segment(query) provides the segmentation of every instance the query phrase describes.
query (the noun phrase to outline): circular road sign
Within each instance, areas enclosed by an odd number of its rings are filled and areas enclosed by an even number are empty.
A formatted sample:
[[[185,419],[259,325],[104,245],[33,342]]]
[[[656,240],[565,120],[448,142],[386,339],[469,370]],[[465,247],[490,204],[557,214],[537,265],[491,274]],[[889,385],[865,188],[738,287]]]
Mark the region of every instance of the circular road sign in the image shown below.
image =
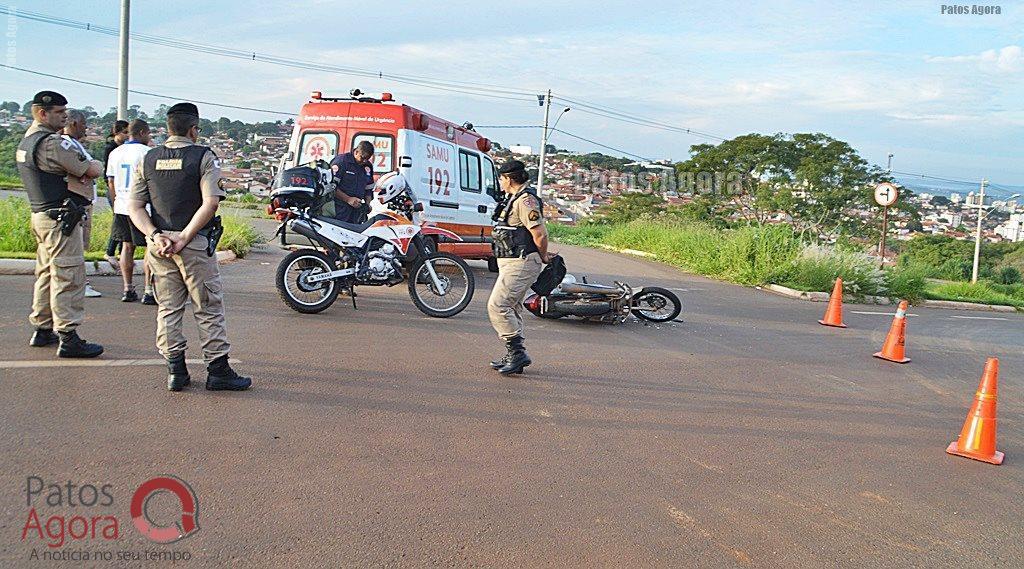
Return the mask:
[[[874,189],[874,197],[876,202],[883,207],[891,206],[898,199],[898,189],[892,183],[881,183]]]

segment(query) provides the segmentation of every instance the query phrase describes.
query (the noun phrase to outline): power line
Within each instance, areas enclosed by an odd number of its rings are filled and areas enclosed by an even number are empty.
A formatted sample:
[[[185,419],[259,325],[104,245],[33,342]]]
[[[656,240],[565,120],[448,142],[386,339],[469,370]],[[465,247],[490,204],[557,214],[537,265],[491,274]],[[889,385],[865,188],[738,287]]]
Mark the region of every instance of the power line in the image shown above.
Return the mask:
[[[297,114],[267,109],[223,104],[183,97],[178,97],[145,91],[130,90],[131,93],[170,100],[185,101],[212,106],[292,116]],[[109,85],[42,72],[4,64],[0,64],[0,68],[4,68],[23,72],[35,75],[112,90],[117,90],[116,86]],[[559,129],[550,129],[552,130],[606,149],[615,151],[625,155],[649,161],[650,159]],[[503,128],[522,129],[541,128],[540,126],[528,125],[483,125],[476,128]]]
[[[687,127],[649,119],[636,115],[615,110],[611,108],[561,96],[553,96],[552,98],[574,105],[582,112],[634,124],[693,135],[721,141],[727,140],[726,138]]]
[[[621,153],[621,154],[642,160],[650,162],[653,160],[651,159],[600,143],[578,135],[559,129],[550,129],[551,131],[560,133],[582,141],[584,141],[606,149]]]
[[[895,170],[891,173],[902,175],[947,182],[964,184],[976,186],[980,184],[980,181],[968,181],[952,179],[921,174],[896,171]]]
[[[594,141],[561,129],[551,128],[550,132],[557,132],[585,142],[635,158],[647,161],[652,161],[651,159]],[[539,129],[544,127],[538,125],[474,125],[475,128],[490,128],[513,129]]]
[[[530,92],[485,84],[460,81],[442,81],[420,76],[389,73],[330,64],[312,63],[301,60],[227,47],[184,41],[162,36],[132,32],[129,36],[137,41],[184,50],[243,60],[262,62],[280,66],[379,79],[445,91],[483,97],[533,102],[535,95]],[[116,28],[0,6],[0,13],[40,22],[112,36],[117,36],[119,32]]]
[[[296,114],[287,112],[250,107],[217,103],[199,100],[187,97],[180,97],[136,90],[129,90],[131,93],[159,98],[168,100],[185,101],[211,106],[267,113],[290,116],[296,116]],[[0,68],[4,68],[40,76],[112,90],[117,90],[116,86],[102,84],[94,82],[57,75],[4,64],[0,64]]]
[[[487,83],[453,80],[438,80],[422,76],[388,73],[344,66],[314,63],[234,48],[184,41],[166,37],[132,32],[130,36],[138,41],[179,49],[238,59],[262,62],[281,66],[387,80],[450,92],[455,92],[476,96],[521,101],[532,101],[533,93],[516,88]],[[561,97],[552,97],[575,105],[581,112],[632,124],[723,141],[725,138],[686,127],[660,122],[580,100]],[[110,27],[32,12],[0,7],[0,12],[19,17],[40,22],[114,36],[118,35],[118,30]]]

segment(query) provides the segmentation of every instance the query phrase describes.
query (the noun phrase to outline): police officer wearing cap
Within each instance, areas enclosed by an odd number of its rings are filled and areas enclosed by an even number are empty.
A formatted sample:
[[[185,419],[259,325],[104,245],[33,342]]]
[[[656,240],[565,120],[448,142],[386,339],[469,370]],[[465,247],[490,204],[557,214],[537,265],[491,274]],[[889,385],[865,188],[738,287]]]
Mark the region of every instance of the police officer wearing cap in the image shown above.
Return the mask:
[[[147,235],[147,259],[150,263],[158,306],[156,344],[168,365],[168,390],[181,391],[191,383],[185,360],[186,339],[181,328],[187,301],[191,300],[208,373],[206,390],[244,390],[250,387],[252,379],[238,375],[229,365],[229,351],[222,298],[222,284],[214,251],[220,230],[219,219],[215,214],[225,193],[222,188],[219,161],[212,149],[196,144],[200,132],[198,108],[192,103],[177,103],[167,110],[168,137],[165,143],[149,151],[134,174],[129,193],[129,210],[132,223]],[[146,204],[150,204],[152,215],[146,211]]]
[[[84,317],[85,273],[82,220],[93,197],[91,185],[83,183],[70,188],[68,180],[94,179],[101,175],[102,164],[81,153],[73,142],[62,138],[59,133],[67,121],[67,99],[54,91],[41,91],[34,96],[31,107],[33,122],[16,150],[16,164],[30,202],[32,233],[37,243],[36,278],[30,322],[36,329],[30,341],[32,347],[43,347],[58,343],[58,356],[70,358],[93,358],[103,353],[103,346],[86,342],[76,333]]]
[[[510,160],[499,169],[499,186],[508,195],[506,203],[494,216],[496,224],[492,231],[493,247],[499,269],[497,279],[488,301],[488,313],[491,324],[506,346],[506,354],[501,359],[491,362],[491,367],[504,375],[520,373],[532,362],[525,350],[523,332],[522,303],[528,290],[537,279],[543,267],[554,254],[548,252],[548,237],[543,218],[543,204],[533,188],[528,187],[529,176],[522,161]]]

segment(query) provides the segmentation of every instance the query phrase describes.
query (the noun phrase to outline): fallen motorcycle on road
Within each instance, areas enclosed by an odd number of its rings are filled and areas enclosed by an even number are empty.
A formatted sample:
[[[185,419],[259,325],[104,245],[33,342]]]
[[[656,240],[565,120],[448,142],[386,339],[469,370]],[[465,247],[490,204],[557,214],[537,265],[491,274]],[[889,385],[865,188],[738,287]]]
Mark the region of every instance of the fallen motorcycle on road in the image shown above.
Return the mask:
[[[627,284],[615,282],[613,286],[587,283],[585,276],[583,282],[579,282],[571,275],[565,275],[564,279],[547,294],[532,293],[523,302],[528,311],[539,317],[554,319],[572,316],[594,321],[623,323],[631,314],[641,319],[658,323],[672,321],[681,313],[682,305],[677,295],[662,287],[644,287],[637,293]]]

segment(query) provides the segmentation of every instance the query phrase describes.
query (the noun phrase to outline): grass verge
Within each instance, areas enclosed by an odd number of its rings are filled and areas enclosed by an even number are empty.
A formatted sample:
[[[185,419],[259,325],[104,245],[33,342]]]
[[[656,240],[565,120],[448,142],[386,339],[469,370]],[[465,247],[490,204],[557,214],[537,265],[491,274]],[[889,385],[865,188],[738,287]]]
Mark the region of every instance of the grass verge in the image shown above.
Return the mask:
[[[36,243],[30,228],[30,218],[31,212],[27,201],[20,197],[10,197],[0,201],[0,257],[35,259]],[[235,214],[221,213],[224,224],[224,234],[218,246],[218,250],[231,250],[240,258],[244,257],[254,245],[261,243],[265,240],[247,219]],[[85,254],[86,260],[103,260],[112,220],[112,212],[107,210],[94,214],[90,241]],[[140,248],[136,251],[136,258],[141,258],[144,249]]]
[[[877,261],[860,251],[850,249],[806,244],[786,225],[751,226],[735,229],[720,229],[698,223],[679,222],[639,219],[625,224],[569,226],[553,224],[548,227],[553,239],[567,244],[587,246],[605,245],[621,249],[634,249],[654,254],[659,260],[695,273],[743,285],[779,284],[802,291],[831,291],[836,278],[841,277],[844,282],[844,292],[856,298],[868,295],[890,296],[914,302],[923,299],[927,268],[917,265],[900,266],[884,270],[878,268]]]

